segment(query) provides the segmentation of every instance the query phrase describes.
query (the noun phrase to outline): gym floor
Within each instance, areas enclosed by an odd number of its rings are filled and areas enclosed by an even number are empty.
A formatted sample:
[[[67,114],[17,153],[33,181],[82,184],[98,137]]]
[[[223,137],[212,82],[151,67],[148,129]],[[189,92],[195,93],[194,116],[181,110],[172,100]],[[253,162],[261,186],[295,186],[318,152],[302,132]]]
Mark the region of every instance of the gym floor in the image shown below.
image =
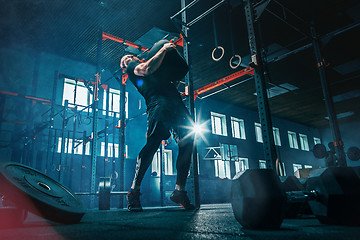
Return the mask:
[[[260,240],[275,239],[279,240],[284,239],[315,239],[320,240],[324,239],[328,240],[337,239],[351,239],[358,240],[360,237],[360,227],[338,226],[320,224],[318,220],[314,218],[300,219],[285,219],[280,230],[262,231],[242,229],[241,225],[236,220],[233,215],[232,209],[230,204],[208,204],[202,205],[199,211],[183,211],[180,207],[146,208],[140,213],[133,213],[126,210],[113,210],[105,211],[91,210],[86,213],[79,224],[67,225],[50,223],[34,215],[30,214],[21,228],[6,229],[0,230],[0,240],[7,240],[21,239],[32,240],[56,240],[75,239],[79,240],[100,239],[203,239],[245,239]]]

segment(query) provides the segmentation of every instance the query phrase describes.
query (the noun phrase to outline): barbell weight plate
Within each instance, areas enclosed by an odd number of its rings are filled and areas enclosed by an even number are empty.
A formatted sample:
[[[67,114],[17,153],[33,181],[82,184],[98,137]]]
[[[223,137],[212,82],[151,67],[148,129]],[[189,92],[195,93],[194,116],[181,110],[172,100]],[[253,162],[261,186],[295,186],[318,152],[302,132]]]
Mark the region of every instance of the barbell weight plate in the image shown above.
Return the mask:
[[[327,156],[327,152],[326,147],[322,144],[316,144],[313,148],[312,152],[315,157],[316,158],[320,159],[325,157]]]
[[[352,161],[358,161],[360,158],[360,149],[354,146],[355,147],[350,147],[347,152],[347,154],[348,158]]]
[[[64,186],[55,180],[34,169],[22,164],[11,162],[7,163],[2,163],[0,166],[0,188],[5,196],[10,200],[15,203],[17,207],[25,209],[33,213],[41,216],[52,221],[64,223],[78,223],[85,213],[86,209],[82,202],[77,196]]]
[[[111,178],[107,177],[101,177],[99,181],[99,210],[109,210],[110,208],[110,204],[111,186]]]

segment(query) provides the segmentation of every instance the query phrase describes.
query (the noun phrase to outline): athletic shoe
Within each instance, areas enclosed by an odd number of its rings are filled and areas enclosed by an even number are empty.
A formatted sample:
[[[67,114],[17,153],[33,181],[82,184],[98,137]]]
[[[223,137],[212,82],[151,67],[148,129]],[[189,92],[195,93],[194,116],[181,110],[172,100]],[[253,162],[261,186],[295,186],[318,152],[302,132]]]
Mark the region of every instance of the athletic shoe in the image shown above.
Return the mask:
[[[143,210],[140,201],[140,195],[141,195],[140,191],[131,189],[128,193],[126,197],[128,203],[127,206],[128,210],[132,212],[142,212]]]
[[[170,197],[170,200],[176,203],[181,206],[186,210],[191,210],[195,209],[194,205],[191,204],[186,191],[181,191],[175,190]]]

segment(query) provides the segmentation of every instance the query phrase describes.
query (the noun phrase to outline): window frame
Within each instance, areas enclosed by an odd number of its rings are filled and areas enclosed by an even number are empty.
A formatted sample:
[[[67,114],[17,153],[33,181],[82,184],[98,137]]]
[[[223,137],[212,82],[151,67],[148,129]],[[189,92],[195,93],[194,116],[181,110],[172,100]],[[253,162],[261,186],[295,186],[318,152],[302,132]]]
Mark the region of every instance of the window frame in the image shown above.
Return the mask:
[[[172,150],[170,149],[164,149],[164,153],[166,160],[165,158],[164,165],[164,175],[168,176],[175,175],[176,175],[173,158]],[[160,149],[158,149],[154,155],[153,158],[151,165],[151,173],[156,172],[157,174],[157,175],[153,177],[160,177],[160,163],[161,165],[160,158]],[[169,170],[170,168],[171,170],[171,171]]]
[[[279,128],[275,127],[273,127],[274,145],[275,144],[277,146],[281,146],[281,143],[280,132]]]
[[[256,141],[260,143],[263,143],[263,139],[262,132],[261,124],[256,122],[255,123],[255,133]]]
[[[297,136],[296,132],[288,131],[288,135],[289,143],[290,148],[295,149],[299,149],[297,138]]]
[[[93,94],[91,94],[89,90],[85,85],[83,81],[73,79],[65,77],[64,80],[63,88],[62,101],[62,106],[66,105],[65,104],[65,100],[68,100],[68,104],[74,106],[78,106],[84,108],[84,107],[89,107],[84,111],[87,112],[92,112],[92,108],[87,106],[92,105],[93,101]],[[84,96],[78,96],[82,94],[78,94],[84,91],[80,91],[80,89],[83,90],[87,89],[86,90],[86,94],[85,98],[86,100],[86,104],[82,103]],[[74,99],[74,94],[70,97],[71,93],[75,93],[74,92],[76,88],[76,99]],[[73,89],[70,90],[68,86],[73,85]],[[90,86],[91,89],[93,89],[93,86]]]
[[[226,119],[226,115],[214,112],[211,112],[211,120],[212,134],[217,135],[223,136],[227,136],[227,128]],[[220,123],[221,127],[220,132],[221,130],[220,134],[217,130],[216,124],[217,125],[215,117],[216,118],[220,119]]]
[[[299,133],[300,146],[301,150],[308,151],[309,151],[309,146],[308,139],[307,135],[303,134],[301,134]]]
[[[235,160],[235,174],[237,174],[238,173],[246,170],[249,169],[248,160],[248,158],[238,158],[236,162]]]
[[[119,116],[120,112],[120,90],[113,88],[109,88],[109,95],[111,96],[110,99],[108,116],[113,117],[115,112],[115,117],[121,117]],[[102,114],[105,115],[106,115],[106,109],[107,95],[107,91],[104,91],[103,98],[103,109]],[[128,92],[125,92],[125,117],[128,118]],[[114,95],[118,95],[118,101],[114,101]],[[116,102],[116,106],[115,104],[111,105],[111,101]],[[114,109],[115,107],[115,111]],[[118,108],[118,112],[117,110]]]
[[[267,169],[266,160],[259,160],[259,169]]]
[[[313,137],[314,143],[314,145],[319,144],[321,144],[321,139],[316,137]]]
[[[242,139],[246,139],[245,129],[244,120],[242,119],[236,118],[231,116],[231,120],[232,136],[233,138]],[[235,123],[239,124],[237,125],[239,126],[235,128]],[[239,136],[238,137],[236,136],[237,134],[235,133],[238,133]]]
[[[303,166],[300,164],[293,163],[293,172],[295,173],[297,170],[302,169],[303,169]]]

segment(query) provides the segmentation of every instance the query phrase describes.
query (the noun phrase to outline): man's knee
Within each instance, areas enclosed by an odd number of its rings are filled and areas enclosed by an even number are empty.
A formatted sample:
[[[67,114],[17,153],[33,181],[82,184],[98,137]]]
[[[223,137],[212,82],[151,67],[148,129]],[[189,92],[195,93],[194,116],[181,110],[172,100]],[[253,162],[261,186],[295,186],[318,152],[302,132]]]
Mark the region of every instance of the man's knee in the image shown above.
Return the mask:
[[[194,144],[194,138],[191,136],[189,136],[186,138],[181,139],[178,143],[179,148],[190,149],[192,149]]]

